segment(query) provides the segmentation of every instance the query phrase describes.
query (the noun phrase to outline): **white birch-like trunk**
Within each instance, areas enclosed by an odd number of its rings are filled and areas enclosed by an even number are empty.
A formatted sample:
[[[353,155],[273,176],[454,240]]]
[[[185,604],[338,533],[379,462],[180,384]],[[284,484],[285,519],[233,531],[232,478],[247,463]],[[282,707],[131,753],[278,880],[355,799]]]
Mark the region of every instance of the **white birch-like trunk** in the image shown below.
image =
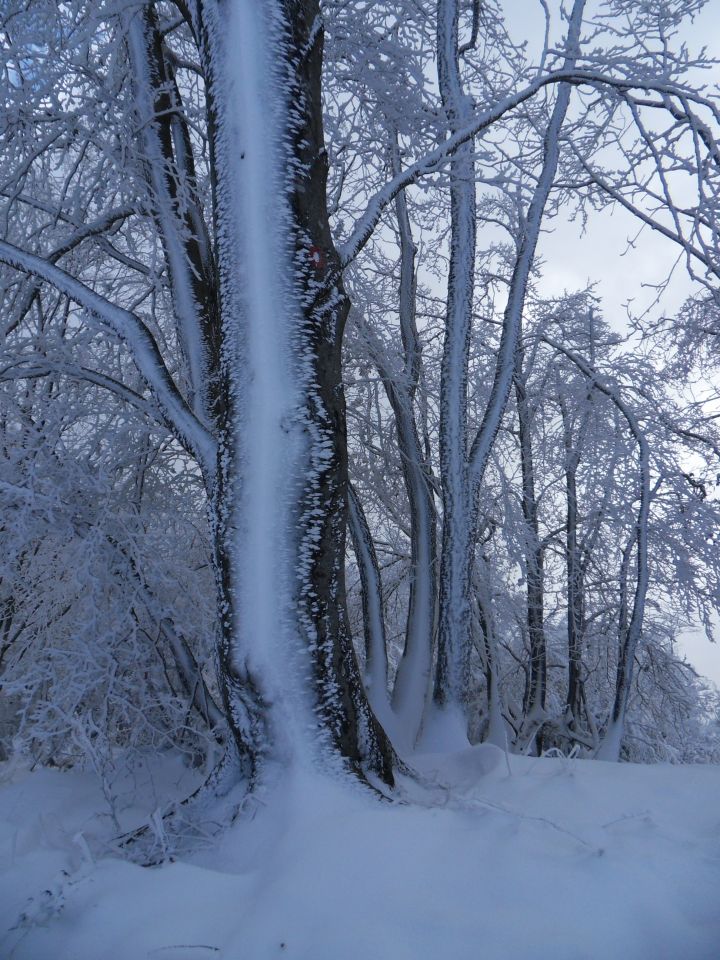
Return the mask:
[[[386,727],[389,719],[390,709],[388,687],[388,668],[387,649],[383,607],[382,581],[372,536],[360,500],[353,487],[349,484],[349,526],[354,550],[360,574],[365,642],[365,666],[364,677],[367,696],[375,714]]]
[[[430,478],[431,469],[421,444],[416,405],[422,358],[415,313],[416,309],[415,249],[405,194],[403,190],[396,198],[395,204],[400,238],[401,264],[399,299],[399,315],[404,358],[404,370],[400,382],[394,382],[387,376],[383,377],[395,417],[404,478],[410,513],[411,541],[410,590],[404,649],[398,665],[392,697],[393,710],[397,719],[395,734],[399,742],[411,749],[418,738],[430,693],[437,600],[437,513]],[[397,144],[394,140],[394,168],[399,169]]]

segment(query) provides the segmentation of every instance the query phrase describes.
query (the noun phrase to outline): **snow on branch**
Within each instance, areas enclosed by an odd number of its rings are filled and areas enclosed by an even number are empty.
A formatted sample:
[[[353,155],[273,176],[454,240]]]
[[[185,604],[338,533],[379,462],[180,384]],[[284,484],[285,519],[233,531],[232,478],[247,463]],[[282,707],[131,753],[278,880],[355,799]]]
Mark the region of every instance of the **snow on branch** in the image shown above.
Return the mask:
[[[55,265],[6,241],[0,241],[0,261],[18,270],[46,281],[78,304],[112,330],[128,347],[139,372],[154,396],[173,433],[199,461],[206,472],[213,474],[215,467],[215,441],[208,429],[196,418],[175,384],[164,362],[158,346],[148,328],[135,314],[113,304]]]
[[[591,71],[561,69],[537,78],[521,90],[507,97],[474,118],[472,122],[448,137],[444,142],[392,178],[371,198],[346,241],[339,248],[341,267],[345,267],[354,260],[368,242],[384,211],[400,192],[423,177],[437,172],[460,146],[492,126],[506,115],[536,95],[541,89],[552,84],[567,83],[574,86],[588,85],[597,88],[609,88],[624,93],[640,90],[661,95],[662,100],[645,104],[666,109],[677,120],[684,117],[689,124],[697,126],[698,120],[688,111],[680,112],[668,98],[675,97],[685,104],[693,103],[709,110],[716,121],[720,122],[720,110],[711,100],[672,83],[641,78],[637,80],[616,78]],[[713,141],[708,126],[703,125],[704,136]]]

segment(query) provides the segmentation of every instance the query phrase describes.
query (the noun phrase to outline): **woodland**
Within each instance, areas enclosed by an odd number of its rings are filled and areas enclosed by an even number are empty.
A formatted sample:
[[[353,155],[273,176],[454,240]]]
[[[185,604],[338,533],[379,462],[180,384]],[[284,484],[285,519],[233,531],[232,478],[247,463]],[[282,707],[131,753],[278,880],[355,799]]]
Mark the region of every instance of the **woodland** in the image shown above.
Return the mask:
[[[686,660],[678,638],[689,624],[712,636],[720,606],[718,348],[720,333],[720,67],[691,31],[705,0],[101,0],[2,0],[0,15],[0,761],[58,775],[91,773],[112,812],[106,854],[150,865],[220,837],[254,805],[284,792],[290,776],[328,778],[383,804],[411,804],[427,774],[422,756],[505,755],[506,760],[646,764],[720,764],[720,694]],[[614,276],[587,263],[588,284],[551,295],[547,278],[558,266],[540,252],[553,230],[601,239],[609,216],[625,217],[628,250],[653,242],[672,252],[673,270],[657,277],[646,307],[607,308]],[[178,760],[193,778],[185,793],[169,790],[130,825],[119,815],[117,783],[152,757]],[[679,306],[666,293],[680,275],[683,293]]]

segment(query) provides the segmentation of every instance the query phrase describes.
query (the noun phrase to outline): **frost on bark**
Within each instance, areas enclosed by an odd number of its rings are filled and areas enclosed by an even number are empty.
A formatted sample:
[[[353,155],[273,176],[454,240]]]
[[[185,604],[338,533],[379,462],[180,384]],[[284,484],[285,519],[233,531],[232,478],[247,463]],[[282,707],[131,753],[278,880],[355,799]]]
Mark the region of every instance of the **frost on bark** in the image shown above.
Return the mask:
[[[345,403],[341,374],[341,341],[349,306],[330,232],[325,194],[327,170],[320,96],[323,34],[316,0],[296,0],[262,4],[238,2],[202,4],[200,28],[205,40],[216,171],[215,191],[223,329],[222,392],[224,396],[217,478],[213,497],[222,621],[220,660],[226,703],[238,745],[254,774],[262,757],[286,760],[301,756],[342,755],[356,768],[392,781],[390,748],[364,694],[349,629],[345,593],[345,540],[348,515]]]
[[[620,755],[633,679],[635,657],[642,635],[646,601],[649,584],[648,531],[651,496],[650,467],[650,447],[645,433],[629,405],[625,402],[617,388],[601,379],[592,366],[573,351],[544,335],[545,341],[575,364],[596,390],[604,394],[621,413],[638,448],[638,507],[631,538],[624,551],[620,578],[621,592],[618,657],[613,705],[604,735],[596,754],[599,759],[618,761]],[[633,550],[635,550],[635,587],[629,621],[627,623],[627,577]]]
[[[431,477],[432,468],[421,440],[421,431],[426,429],[417,401],[422,365],[422,348],[416,322],[416,252],[405,192],[400,190],[395,200],[400,246],[400,278],[398,308],[402,346],[403,368],[399,376],[393,376],[382,356],[376,356],[375,361],[394,415],[410,520],[410,586],[404,647],[398,665],[392,695],[392,705],[397,721],[395,733],[407,746],[412,747],[418,738],[430,693],[437,603],[437,514]],[[399,170],[397,135],[393,132],[392,153],[394,174]]]
[[[348,236],[337,254],[329,231],[320,95],[323,34],[318,1],[305,0],[151,0],[118,6],[9,0],[2,52],[9,78],[2,161],[4,352],[0,380],[23,425],[3,456],[11,475],[24,449],[27,410],[40,422],[66,399],[65,424],[91,414],[113,430],[79,431],[43,481],[71,465],[87,439],[108,449],[115,497],[139,431],[162,459],[157,476],[197,520],[208,493],[217,577],[221,707],[207,673],[210,606],[188,627],[138,561],[132,593],[144,582],[147,634],[169,666],[168,689],[201,727],[230,725],[248,776],[258,778],[271,761],[341,763],[390,779],[390,749],[368,706],[349,635],[344,578],[346,523],[354,530],[363,582],[370,701],[401,748],[415,745],[432,684],[436,701],[462,734],[478,675],[469,668],[473,645],[485,674],[494,742],[504,743],[503,701],[518,744],[544,715],[543,732],[594,749],[603,729],[607,751],[617,755],[629,696],[634,720],[645,708],[646,670],[633,675],[647,589],[654,602],[670,580],[670,551],[682,558],[684,603],[696,598],[709,618],[710,588],[700,567],[716,570],[712,546],[702,529],[712,515],[685,511],[685,486],[700,487],[664,447],[671,432],[695,449],[712,432],[699,413],[660,431],[630,355],[602,362],[609,381],[593,388],[596,365],[571,356],[566,325],[556,350],[581,368],[590,388],[611,397],[617,423],[626,388],[644,399],[624,408],[641,460],[638,522],[634,484],[608,483],[599,510],[592,479],[609,462],[607,424],[583,447],[576,394],[570,393],[563,464],[549,447],[558,398],[529,407],[523,390],[535,390],[534,357],[516,390],[521,456],[500,432],[520,355],[523,315],[539,307],[525,296],[540,230],[572,193],[580,210],[612,200],[673,242],[716,283],[716,100],[681,79],[697,62],[666,52],[659,72],[654,43],[703,2],[670,0],[656,11],[617,0],[591,18],[592,49],[578,54],[584,0],[573,0],[564,55],[550,41],[561,33],[549,10],[545,47],[536,66],[504,32],[501,6],[438,0],[436,25],[425,8],[408,16],[409,35],[374,39],[390,7],[363,3],[326,4],[335,46],[325,66],[325,110],[333,140],[337,229]],[[348,306],[341,275],[374,236],[369,263],[358,261],[359,293],[378,275],[378,317],[398,317],[402,348],[380,335],[373,359],[388,401],[360,437],[366,469],[357,489],[386,494],[362,520],[363,503],[348,515],[341,344]],[[512,505],[522,495],[521,544],[507,522],[486,552],[477,528],[477,501],[493,453],[484,501],[501,481]],[[615,570],[609,592],[594,576],[599,554],[621,548],[619,650],[595,656],[618,606]],[[467,386],[468,361],[488,357],[483,327],[470,336],[474,310],[493,322],[502,309],[501,339],[485,384]],[[543,617],[558,618],[555,596],[568,599],[567,667],[546,663]],[[423,283],[443,270],[450,257],[439,403],[435,300]],[[506,226],[516,244],[473,263],[476,223]],[[419,42],[415,89],[405,101],[388,80],[403,52]],[[508,300],[479,300],[475,273],[497,262]],[[11,506],[35,495],[25,467],[0,483]],[[414,245],[406,195],[413,185],[413,217],[443,238],[437,250]],[[387,654],[405,626],[405,642],[387,715]],[[376,483],[374,429],[399,477]],[[670,189],[681,174],[698,185],[692,206],[673,204]],[[387,252],[394,204],[400,260],[399,296]],[[515,575],[518,558],[525,563],[528,594],[517,629]],[[615,31],[614,15],[632,7],[636,22],[626,40]],[[602,169],[626,116],[619,170]],[[10,612],[0,623],[5,635],[26,578],[18,565]],[[617,459],[627,471],[630,443],[616,425]],[[429,35],[436,26],[440,90],[433,81]],[[380,576],[372,540],[384,551],[402,545]],[[612,691],[591,664],[617,661]],[[442,564],[438,565],[438,488],[443,498]],[[195,571],[187,556],[177,560],[178,584]],[[466,395],[484,405],[473,431]],[[593,717],[615,697],[612,717],[595,727]],[[524,710],[512,702],[529,667]],[[44,542],[44,519],[22,550]],[[383,626],[382,576],[387,584],[388,637]],[[415,318],[416,297],[423,321],[424,358]],[[640,426],[653,450],[652,497],[647,453]],[[577,90],[577,109],[565,120],[570,90]],[[446,187],[453,221],[446,248]],[[565,526],[548,530],[553,505]],[[486,186],[476,211],[475,178]],[[680,520],[667,506],[680,496]],[[87,480],[103,458],[87,463]],[[391,179],[384,155],[390,139]]]
[[[365,645],[365,686],[369,700],[376,715],[385,722],[389,712],[387,647],[383,608],[382,580],[371,532],[360,499],[350,483],[348,487],[349,528],[360,575]]]

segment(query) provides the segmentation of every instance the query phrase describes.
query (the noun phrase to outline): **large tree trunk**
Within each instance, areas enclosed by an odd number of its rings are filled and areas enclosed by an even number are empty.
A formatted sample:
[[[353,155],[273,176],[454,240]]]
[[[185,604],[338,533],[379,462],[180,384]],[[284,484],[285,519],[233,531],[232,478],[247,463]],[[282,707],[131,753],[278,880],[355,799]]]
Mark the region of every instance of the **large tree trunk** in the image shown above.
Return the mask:
[[[239,750],[251,775],[258,776],[264,758],[284,762],[345,757],[353,767],[392,782],[390,747],[365,698],[348,626],[344,566],[348,503],[345,404],[341,373],[341,342],[349,305],[331,237],[325,197],[327,162],[323,139],[320,93],[323,36],[317,0],[235,0],[217,3],[201,3],[198,27],[204,42],[212,132],[223,339],[221,387],[224,400],[213,510],[221,620],[220,662],[225,704]]]

